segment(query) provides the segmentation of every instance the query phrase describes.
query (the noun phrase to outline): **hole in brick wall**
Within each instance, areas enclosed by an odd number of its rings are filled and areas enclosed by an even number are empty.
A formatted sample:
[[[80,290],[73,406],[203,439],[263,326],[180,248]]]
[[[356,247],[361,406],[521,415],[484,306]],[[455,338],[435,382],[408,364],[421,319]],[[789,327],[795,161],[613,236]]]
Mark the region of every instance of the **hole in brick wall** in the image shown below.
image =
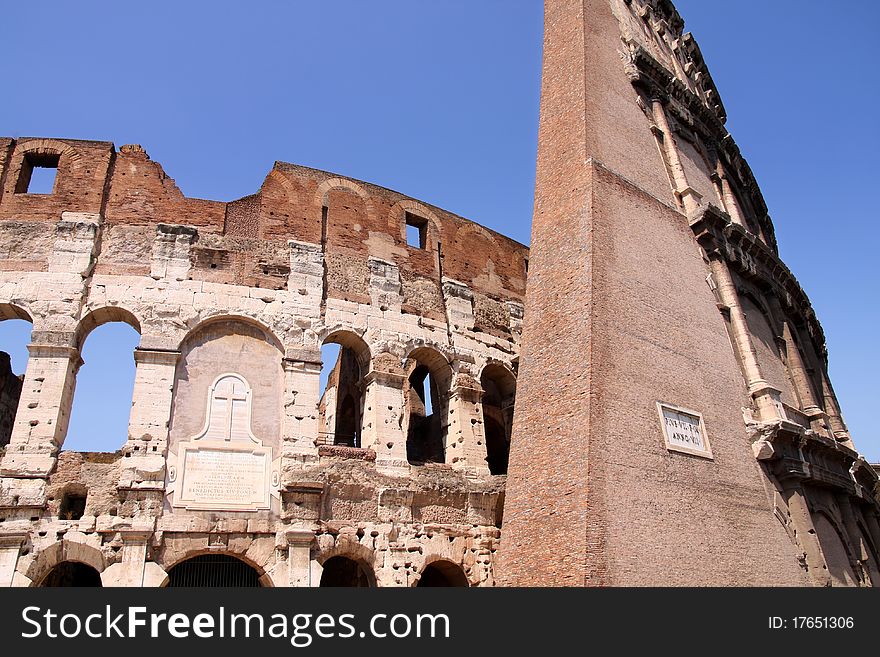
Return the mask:
[[[428,223],[426,219],[407,212],[405,216],[407,244],[414,248],[425,249],[427,245],[427,227]]]
[[[55,184],[60,156],[56,154],[43,154],[29,153],[24,156],[18,180],[15,189],[15,193],[48,195],[53,193]]]
[[[85,512],[87,497],[87,492],[72,492],[64,493],[59,508],[59,519],[72,520],[77,520],[82,518]]]

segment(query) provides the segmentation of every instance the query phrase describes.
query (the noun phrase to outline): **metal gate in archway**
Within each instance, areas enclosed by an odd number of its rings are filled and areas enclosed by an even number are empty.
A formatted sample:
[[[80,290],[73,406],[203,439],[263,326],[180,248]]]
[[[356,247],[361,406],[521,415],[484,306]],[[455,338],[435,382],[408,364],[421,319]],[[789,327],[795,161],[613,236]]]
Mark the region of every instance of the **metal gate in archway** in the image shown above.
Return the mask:
[[[237,558],[227,555],[204,554],[188,559],[172,567],[168,574],[169,578],[167,587],[228,587],[232,588],[253,587],[260,587],[259,574],[254,568]]]

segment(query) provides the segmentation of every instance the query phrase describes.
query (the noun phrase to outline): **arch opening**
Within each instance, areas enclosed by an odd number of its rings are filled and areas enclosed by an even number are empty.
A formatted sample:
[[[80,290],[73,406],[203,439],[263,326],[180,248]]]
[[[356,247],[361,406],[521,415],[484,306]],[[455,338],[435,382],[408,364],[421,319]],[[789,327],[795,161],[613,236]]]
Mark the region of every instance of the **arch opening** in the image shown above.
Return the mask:
[[[320,587],[369,587],[373,586],[370,574],[366,567],[360,562],[345,556],[336,555],[324,562],[320,583]]]
[[[83,452],[116,452],[126,443],[134,389],[135,369],[134,352],[140,341],[140,334],[128,321],[112,320],[97,326],[83,336],[82,365],[77,373],[76,382],[67,435],[64,441],[64,449]]]
[[[405,364],[407,383],[405,387],[405,411],[407,419],[407,459],[411,464],[444,463],[448,423],[449,396],[451,380],[451,369],[445,358],[437,352],[429,349],[417,349],[410,355]]]
[[[418,587],[469,587],[470,584],[461,566],[450,561],[442,560],[437,560],[425,567],[416,585]]]
[[[4,312],[0,308],[0,447],[7,445],[10,441],[24,382],[24,378],[28,360],[28,345],[31,339],[32,323],[13,311]]]
[[[500,365],[490,364],[485,367],[481,376],[481,386],[483,390],[481,403],[487,456],[486,460],[491,474],[496,475],[507,474],[516,388],[516,380],[512,373]]]
[[[319,434],[322,443],[352,447],[361,447],[365,382],[364,376],[369,366],[369,351],[366,345],[354,334],[338,332],[329,336],[321,346],[322,365],[320,377],[320,393],[318,405],[319,417]]]
[[[38,587],[102,587],[100,573],[94,568],[84,563],[73,561],[62,561],[53,567],[40,583]]]
[[[168,571],[168,587],[185,587],[208,588],[218,587],[241,588],[252,588],[261,586],[260,573],[253,567],[244,561],[234,556],[226,554],[202,554],[187,559],[178,563]]]

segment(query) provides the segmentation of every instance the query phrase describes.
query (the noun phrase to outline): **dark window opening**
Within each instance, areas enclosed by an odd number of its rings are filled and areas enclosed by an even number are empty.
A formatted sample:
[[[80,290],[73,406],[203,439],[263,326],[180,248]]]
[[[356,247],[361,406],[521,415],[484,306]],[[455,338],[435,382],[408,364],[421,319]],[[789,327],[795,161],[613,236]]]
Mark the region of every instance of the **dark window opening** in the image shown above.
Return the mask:
[[[420,578],[417,583],[416,587],[469,587],[469,583],[465,574],[461,567],[449,561],[436,561],[427,566],[422,573]]]
[[[56,565],[47,575],[39,586],[42,587],[101,587],[102,585],[100,574],[95,568],[80,562],[69,561],[65,561]]]
[[[82,518],[85,512],[87,498],[87,494],[83,493],[67,493],[63,495],[59,510],[59,519],[68,520],[77,520]]]
[[[443,463],[445,461],[443,431],[441,414],[435,411],[441,407],[440,391],[435,378],[426,366],[418,364],[409,376],[409,390],[406,398],[409,415],[409,422],[407,438],[407,458],[410,463],[417,464],[429,462]]]
[[[427,231],[428,221],[421,217],[406,212],[406,233],[407,243],[410,247],[422,249],[427,249]]]
[[[516,382],[512,373],[499,365],[491,364],[485,368],[481,378],[481,385],[483,389],[482,402],[483,424],[486,452],[486,460],[491,474],[496,475],[507,474],[514,409]]]
[[[27,194],[39,194],[48,195],[53,193],[60,156],[56,154],[39,154],[29,153],[24,156],[18,181],[14,193]]]
[[[365,568],[358,562],[345,556],[333,556],[324,563],[320,583],[320,587],[371,587],[370,578]]]

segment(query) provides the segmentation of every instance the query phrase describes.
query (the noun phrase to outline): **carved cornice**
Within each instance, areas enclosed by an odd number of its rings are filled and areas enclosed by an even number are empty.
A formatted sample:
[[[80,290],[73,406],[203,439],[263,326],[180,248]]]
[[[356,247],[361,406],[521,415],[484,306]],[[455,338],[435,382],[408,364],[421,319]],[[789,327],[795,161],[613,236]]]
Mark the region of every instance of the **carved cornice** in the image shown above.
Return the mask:
[[[716,105],[710,106],[689,88],[641,45],[631,40],[625,40],[629,52],[625,70],[632,84],[643,91],[648,97],[661,100],[677,120],[702,137],[706,144],[727,161],[731,173],[735,175],[740,189],[749,198],[756,214],[756,218],[765,237],[772,250],[777,250],[774,228],[768,214],[767,206],[753,173],[725,125],[726,115],[719,101]]]
[[[853,449],[828,437],[822,436],[797,424],[784,420],[777,421],[750,425],[750,430],[757,439],[753,444],[753,450],[757,459],[763,462],[779,481],[796,480],[818,486],[833,488],[880,506],[880,479],[872,467]]]
[[[712,204],[705,204],[695,216],[691,218],[690,224],[698,242],[708,255],[722,257],[743,277],[753,282],[759,287],[775,295],[787,314],[795,323],[804,324],[818,354],[824,360],[827,354],[824,333],[807,296],[793,274],[774,251],[746,229],[732,222],[727,214]]]

